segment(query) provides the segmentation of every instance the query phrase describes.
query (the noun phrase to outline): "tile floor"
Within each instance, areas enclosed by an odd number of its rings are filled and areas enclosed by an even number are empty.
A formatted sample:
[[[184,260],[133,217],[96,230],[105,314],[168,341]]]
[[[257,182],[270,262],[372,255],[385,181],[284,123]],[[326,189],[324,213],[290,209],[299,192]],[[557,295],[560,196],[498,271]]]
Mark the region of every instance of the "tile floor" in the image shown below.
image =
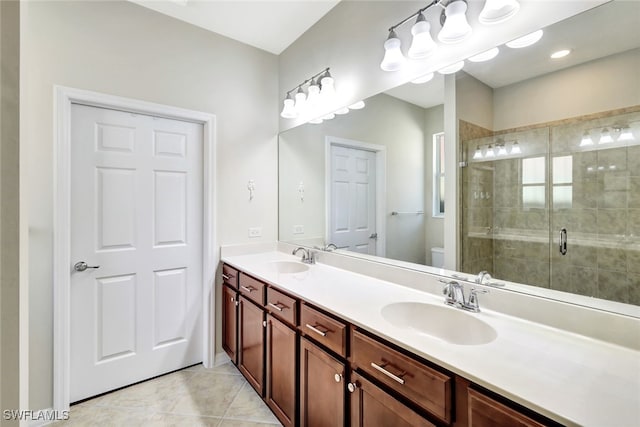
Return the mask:
[[[263,401],[247,382],[234,365],[227,363],[210,370],[204,369],[201,364],[100,396],[72,406],[69,420],[55,423],[56,426],[185,426],[240,427],[277,426],[281,425]]]

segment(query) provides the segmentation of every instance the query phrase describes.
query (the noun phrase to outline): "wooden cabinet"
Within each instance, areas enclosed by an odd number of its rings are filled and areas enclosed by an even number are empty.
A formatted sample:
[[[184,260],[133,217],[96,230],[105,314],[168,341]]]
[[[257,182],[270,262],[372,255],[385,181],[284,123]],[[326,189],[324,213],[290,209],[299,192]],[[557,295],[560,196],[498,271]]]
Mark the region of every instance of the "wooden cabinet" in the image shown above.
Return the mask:
[[[222,273],[223,283],[229,286],[234,289],[238,289],[239,279],[239,271],[232,267],[226,264],[223,264]]]
[[[296,407],[297,337],[296,331],[285,324],[269,313],[267,319],[266,342],[266,387],[265,398],[268,405],[283,425],[289,427],[294,425],[296,420]]]
[[[265,313],[262,307],[258,306],[252,302],[242,294],[239,299],[239,312],[238,316],[239,320],[238,351],[238,368],[255,390],[262,396],[264,392],[264,370],[265,330],[266,324],[265,317]]]
[[[264,306],[265,291],[266,285],[262,282],[254,278],[243,273],[240,273],[239,282],[239,289],[242,294],[243,295],[257,304],[261,306]]]
[[[345,425],[345,364],[305,338],[301,338],[300,353],[300,425],[308,427],[335,427]]]
[[[297,300],[271,287],[267,288],[267,304],[266,304],[268,311],[278,318],[294,328],[297,324]]]
[[[469,387],[468,392],[468,427],[540,427],[551,424],[542,424],[514,409],[505,405],[482,393]]]
[[[347,325],[343,322],[323,313],[316,309],[308,305],[303,303],[301,306],[300,330],[304,334],[333,351],[342,357],[346,357]]]
[[[447,423],[452,421],[453,411],[452,384],[454,380],[451,376],[436,370],[394,349],[389,346],[358,331],[352,331],[351,354],[352,367],[363,371]]]
[[[435,427],[435,425],[372,383],[356,373],[352,373],[351,380],[348,386],[348,390],[350,395],[350,409],[351,427],[385,427],[389,426],[398,427]]]
[[[237,356],[237,338],[238,330],[237,326],[238,310],[238,292],[226,284],[222,286],[222,347],[228,355],[233,363],[237,365],[238,361]]]

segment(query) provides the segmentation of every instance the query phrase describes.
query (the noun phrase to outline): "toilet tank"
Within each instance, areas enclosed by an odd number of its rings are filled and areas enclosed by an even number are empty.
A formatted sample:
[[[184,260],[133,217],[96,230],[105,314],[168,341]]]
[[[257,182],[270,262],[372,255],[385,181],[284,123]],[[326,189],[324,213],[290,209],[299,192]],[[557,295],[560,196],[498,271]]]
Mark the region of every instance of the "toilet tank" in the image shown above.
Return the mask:
[[[431,264],[433,267],[442,268],[444,267],[444,248],[438,247],[435,247],[431,248]]]

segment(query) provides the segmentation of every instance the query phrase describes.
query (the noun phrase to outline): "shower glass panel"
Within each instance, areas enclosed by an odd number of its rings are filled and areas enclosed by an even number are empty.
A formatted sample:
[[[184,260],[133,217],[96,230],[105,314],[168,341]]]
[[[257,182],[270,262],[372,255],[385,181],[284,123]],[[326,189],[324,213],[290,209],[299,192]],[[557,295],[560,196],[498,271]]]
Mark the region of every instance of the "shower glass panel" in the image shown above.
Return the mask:
[[[626,303],[640,304],[640,107],[549,123],[503,132],[493,132],[462,121],[460,128],[463,156],[468,165],[462,169],[462,235],[461,270],[474,275],[483,270],[489,271],[495,278]],[[561,251],[561,233],[566,230],[566,251]]]

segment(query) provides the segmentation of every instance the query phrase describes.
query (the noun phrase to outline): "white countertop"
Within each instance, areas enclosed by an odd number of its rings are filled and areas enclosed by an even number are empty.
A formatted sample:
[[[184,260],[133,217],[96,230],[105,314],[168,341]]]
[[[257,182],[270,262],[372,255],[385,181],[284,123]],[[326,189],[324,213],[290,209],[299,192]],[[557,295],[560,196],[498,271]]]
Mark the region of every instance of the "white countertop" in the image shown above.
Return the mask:
[[[640,352],[488,310],[473,314],[493,327],[498,335],[494,341],[481,345],[455,345],[410,329],[393,326],[382,317],[381,310],[387,304],[404,301],[443,304],[444,297],[318,263],[310,266],[308,271],[295,274],[278,274],[268,263],[278,260],[300,261],[298,257],[275,251],[256,254],[232,256],[223,256],[222,260],[235,267],[301,298],[482,386],[563,424],[570,425],[609,427],[640,427]],[[425,280],[437,281],[436,276],[425,275]],[[483,300],[492,295],[480,295],[480,307]]]

